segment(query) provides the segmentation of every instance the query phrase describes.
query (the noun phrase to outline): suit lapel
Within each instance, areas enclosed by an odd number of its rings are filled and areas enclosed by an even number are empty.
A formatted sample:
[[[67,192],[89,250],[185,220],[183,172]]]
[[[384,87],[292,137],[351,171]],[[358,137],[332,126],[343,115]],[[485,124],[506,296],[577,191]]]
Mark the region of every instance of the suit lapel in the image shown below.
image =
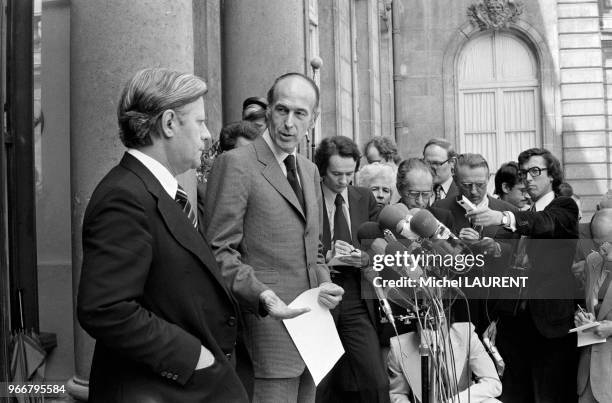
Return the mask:
[[[264,138],[258,137],[253,143],[259,161],[265,165],[263,169],[262,174],[271,185],[289,202],[304,219],[306,218],[305,214],[297,198],[286,177],[283,173],[272,151],[263,139]],[[305,184],[301,174],[300,173],[301,184],[304,191],[305,200],[305,204],[308,204],[306,197],[307,193],[304,188]],[[298,170],[300,171],[298,164]]]
[[[354,247],[359,245],[357,233],[358,231],[358,224],[363,221],[359,218],[359,214],[364,210],[361,207],[361,195],[353,186],[349,186],[347,192],[348,192],[349,206],[349,211],[351,226],[351,235]]]
[[[324,253],[331,249],[332,238],[331,233],[330,224],[328,216],[326,204],[325,197],[322,197],[323,211],[323,227],[322,242],[324,249]]]
[[[597,320],[601,320],[605,319],[612,309],[612,280],[608,284],[607,289],[605,294],[597,316]],[[605,262],[601,258],[601,263],[602,271],[605,267]],[[609,273],[608,276],[612,276],[612,273]]]
[[[397,343],[403,340],[401,352],[396,343],[395,345],[394,352],[402,362],[401,369],[411,388],[418,401],[422,401],[421,376],[421,369],[420,364],[421,360],[418,349],[418,340],[416,336],[416,332],[412,332],[391,339]],[[419,363],[419,365],[415,365],[415,363]]]
[[[126,153],[121,162],[122,165],[133,172],[140,177],[148,190],[157,200],[157,208],[169,231],[177,241],[186,249],[199,258],[205,269],[209,271],[226,293],[233,303],[233,300],[220,273],[217,269],[216,261],[208,244],[203,235],[200,220],[198,232],[194,229],[187,216],[178,206],[162,187],[160,183],[148,169],[134,157]]]

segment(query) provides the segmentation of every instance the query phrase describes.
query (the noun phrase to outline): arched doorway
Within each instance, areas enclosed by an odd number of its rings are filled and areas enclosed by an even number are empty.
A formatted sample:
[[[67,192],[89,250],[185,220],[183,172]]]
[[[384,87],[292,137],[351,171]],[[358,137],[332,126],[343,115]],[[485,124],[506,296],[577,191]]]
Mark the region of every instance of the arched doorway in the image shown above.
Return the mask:
[[[540,86],[538,62],[533,52],[525,42],[510,32],[489,31],[473,38],[464,46],[459,55],[456,66],[457,88],[458,148],[460,152],[472,152],[481,154],[488,160],[492,173],[504,162],[515,160],[520,151],[542,145],[542,137],[540,103]]]

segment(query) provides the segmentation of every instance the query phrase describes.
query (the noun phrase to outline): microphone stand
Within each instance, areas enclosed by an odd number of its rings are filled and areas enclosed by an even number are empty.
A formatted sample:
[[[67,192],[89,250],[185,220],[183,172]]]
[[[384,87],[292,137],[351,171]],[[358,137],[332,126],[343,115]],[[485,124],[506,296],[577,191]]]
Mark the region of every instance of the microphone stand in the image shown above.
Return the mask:
[[[421,339],[421,343],[419,347],[419,352],[421,360],[421,403],[430,403],[430,387],[429,378],[430,374],[429,367],[429,356],[430,350],[425,341],[423,337]]]

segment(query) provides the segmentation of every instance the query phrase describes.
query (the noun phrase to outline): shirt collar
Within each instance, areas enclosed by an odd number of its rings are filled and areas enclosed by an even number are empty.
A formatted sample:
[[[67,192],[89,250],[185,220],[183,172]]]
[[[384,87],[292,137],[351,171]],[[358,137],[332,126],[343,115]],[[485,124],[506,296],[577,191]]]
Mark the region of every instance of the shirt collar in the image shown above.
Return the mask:
[[[175,198],[178,187],[178,183],[176,179],[165,166],[155,159],[139,150],[130,148],[127,152],[142,163],[154,176],[160,183],[164,189],[173,200]]]
[[[552,202],[555,196],[553,191],[550,191],[538,199],[535,203],[535,210],[537,211],[541,211]]]
[[[324,184],[323,183],[321,187],[324,196],[327,209],[329,209],[333,206],[335,206],[335,201],[337,193],[336,193],[331,190]],[[342,196],[344,200],[346,206],[348,207],[349,200],[348,199],[348,187],[347,187],[340,193]]]
[[[268,129],[266,129],[262,136],[263,139],[270,148],[275,158],[281,167],[284,167],[284,160],[289,154],[278,147],[274,142],[271,137]],[[291,155],[296,156],[296,152],[294,149]]]
[[[444,193],[445,198],[448,193],[450,188],[453,181],[453,176],[451,175],[446,181],[441,184],[442,189],[444,192]]]

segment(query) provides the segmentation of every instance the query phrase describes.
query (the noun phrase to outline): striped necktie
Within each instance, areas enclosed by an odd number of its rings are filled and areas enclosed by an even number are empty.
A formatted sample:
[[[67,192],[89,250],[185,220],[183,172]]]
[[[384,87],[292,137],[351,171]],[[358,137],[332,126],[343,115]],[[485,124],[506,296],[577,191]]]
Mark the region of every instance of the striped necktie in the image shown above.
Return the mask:
[[[175,200],[181,208],[182,210],[187,216],[193,227],[197,229],[197,215],[195,211],[192,207],[189,201],[186,193],[183,188],[179,185],[176,193]]]

